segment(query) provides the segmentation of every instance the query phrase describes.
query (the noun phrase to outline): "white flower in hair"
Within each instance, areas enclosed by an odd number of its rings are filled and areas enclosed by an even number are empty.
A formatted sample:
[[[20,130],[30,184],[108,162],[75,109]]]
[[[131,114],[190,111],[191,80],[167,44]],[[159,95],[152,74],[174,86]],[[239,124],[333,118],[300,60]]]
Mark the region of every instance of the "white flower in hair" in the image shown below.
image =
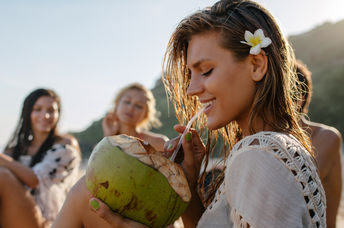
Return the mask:
[[[246,30],[245,33],[244,38],[245,36],[245,41],[240,41],[241,43],[246,44],[250,46],[252,46],[250,50],[250,54],[257,55],[261,52],[261,48],[264,48],[270,45],[272,41],[271,40],[270,38],[264,36],[264,33],[262,29],[257,29],[253,35],[250,31]]]

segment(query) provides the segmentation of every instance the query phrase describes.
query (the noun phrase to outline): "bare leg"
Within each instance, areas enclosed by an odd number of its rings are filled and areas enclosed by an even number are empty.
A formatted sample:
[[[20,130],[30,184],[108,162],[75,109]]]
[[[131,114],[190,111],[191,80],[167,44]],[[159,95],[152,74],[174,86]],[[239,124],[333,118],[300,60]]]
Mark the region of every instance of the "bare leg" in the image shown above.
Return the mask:
[[[0,167],[0,200],[1,204],[0,207],[1,227],[8,228],[15,228],[19,227],[34,228],[43,227],[44,219],[42,215],[40,210],[36,204],[30,193],[27,191],[23,185],[11,171],[5,168]]]
[[[85,179],[83,176],[73,187],[68,194],[67,198],[54,223],[52,228],[66,228],[64,227],[73,228],[82,228],[80,227],[90,228],[97,227],[108,228],[112,227],[108,223],[91,210],[89,205],[89,201],[92,196],[86,187],[85,183]]]

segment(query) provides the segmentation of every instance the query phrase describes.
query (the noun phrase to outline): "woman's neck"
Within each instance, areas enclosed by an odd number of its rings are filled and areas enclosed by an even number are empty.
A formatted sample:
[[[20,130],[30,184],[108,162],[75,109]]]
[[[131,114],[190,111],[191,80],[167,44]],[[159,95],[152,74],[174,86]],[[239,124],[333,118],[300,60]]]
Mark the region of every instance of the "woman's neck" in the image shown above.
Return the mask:
[[[39,149],[47,138],[49,134],[50,133],[34,133],[33,142],[32,140],[31,144],[28,149],[28,153],[29,155],[33,155],[37,153]]]
[[[273,129],[271,126],[266,123],[259,117],[252,123],[252,128],[255,132],[256,133],[263,131],[272,131]],[[240,128],[241,128],[243,137],[248,136],[252,134],[250,130],[249,122],[248,120],[243,123],[238,123]]]
[[[120,124],[120,134],[126,134],[126,135],[138,137],[139,133],[136,128],[136,127],[128,125],[122,124]]]

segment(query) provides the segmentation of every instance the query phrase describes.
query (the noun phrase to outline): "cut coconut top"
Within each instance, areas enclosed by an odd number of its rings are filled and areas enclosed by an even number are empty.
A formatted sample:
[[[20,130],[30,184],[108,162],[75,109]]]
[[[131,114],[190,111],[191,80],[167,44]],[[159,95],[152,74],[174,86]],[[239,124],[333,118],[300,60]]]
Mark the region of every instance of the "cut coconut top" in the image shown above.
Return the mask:
[[[171,186],[175,191],[185,202],[189,202],[191,198],[191,193],[189,188],[188,183],[183,171],[179,165],[171,161],[158,152],[151,146],[147,143],[138,138],[122,134],[120,135],[110,136],[106,137],[112,145],[121,148],[123,152],[127,153],[127,154],[137,158],[137,159],[151,167],[157,170],[165,176]]]

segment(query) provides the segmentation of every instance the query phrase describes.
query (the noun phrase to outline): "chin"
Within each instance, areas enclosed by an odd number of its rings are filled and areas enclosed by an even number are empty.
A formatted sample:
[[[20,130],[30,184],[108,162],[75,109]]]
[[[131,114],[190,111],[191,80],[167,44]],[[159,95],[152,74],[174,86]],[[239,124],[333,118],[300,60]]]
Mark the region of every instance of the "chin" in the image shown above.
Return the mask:
[[[220,123],[208,118],[207,123],[207,128],[210,130],[216,130],[221,128],[225,126],[225,123],[224,125]]]

